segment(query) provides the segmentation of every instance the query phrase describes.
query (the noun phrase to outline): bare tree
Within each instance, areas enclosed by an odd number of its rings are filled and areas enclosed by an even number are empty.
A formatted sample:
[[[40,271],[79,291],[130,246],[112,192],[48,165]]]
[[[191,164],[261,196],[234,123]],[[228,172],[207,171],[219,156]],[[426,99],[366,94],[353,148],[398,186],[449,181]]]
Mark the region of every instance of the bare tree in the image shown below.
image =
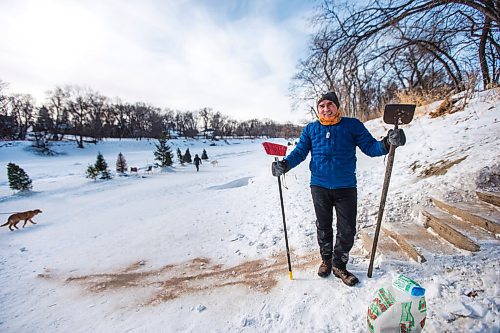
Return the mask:
[[[470,64],[481,69],[484,87],[498,84],[498,65],[500,61],[498,40],[499,0],[371,0],[361,5],[332,0],[324,0],[316,16],[311,19],[318,30],[311,41],[309,56],[300,62],[291,89],[300,101],[316,97],[322,91],[334,89],[341,95],[342,107],[346,114],[357,116],[379,106],[367,105],[367,101],[382,101],[380,94],[385,94],[389,86],[393,90],[395,85],[402,89],[429,89],[428,79],[432,80],[431,89],[438,87],[458,91],[465,89],[465,75]]]
[[[159,138],[164,136],[164,115],[162,115],[159,108],[154,107],[150,107],[149,111],[146,116],[145,122],[147,126],[145,129],[147,137]]]
[[[203,129],[205,136],[206,139],[207,137],[207,132],[209,124],[210,124],[213,112],[211,108],[210,108],[204,107],[206,108],[201,109],[198,114],[203,124]]]
[[[33,124],[34,116],[34,101],[32,96],[28,94],[15,94],[9,97],[9,103],[11,107],[12,116],[14,117],[17,128],[17,138],[21,140],[25,139],[29,127]]]
[[[116,116],[116,124],[117,136],[121,139],[128,136],[131,137],[132,132],[129,126],[133,106],[127,103],[123,103],[119,100],[111,106]]]
[[[83,142],[83,138],[85,134],[86,128],[89,122],[89,103],[86,97],[85,91],[81,88],[77,86],[72,87],[67,87],[68,97],[67,105],[73,126],[72,130],[74,135],[77,139],[78,148],[84,148]]]
[[[222,136],[223,132],[224,125],[227,119],[227,117],[222,114],[218,111],[213,114],[210,124],[210,127],[214,130],[213,135],[214,139],[217,136]]]
[[[61,140],[64,136],[65,132],[69,126],[69,119],[68,100],[70,92],[68,86],[64,89],[60,87],[57,87],[53,90],[47,92],[47,101],[45,105],[53,122],[52,136],[52,140]]]
[[[185,132],[185,128],[186,128],[183,115],[181,111],[177,110],[175,113],[174,120],[174,126],[176,131],[180,134],[186,133]]]
[[[147,128],[151,125],[145,121],[148,117],[149,112],[151,107],[147,103],[141,102],[135,103],[131,113],[130,126],[131,127],[133,136],[137,139],[141,139],[147,136]]]
[[[109,110],[107,107],[107,98],[99,93],[90,89],[86,91],[86,95],[85,97],[87,102],[88,116],[89,120],[88,127],[88,134],[98,140],[101,140],[104,134],[103,131],[103,125],[105,118],[105,114]]]
[[[107,101],[103,109],[103,127],[102,131],[103,137],[119,137],[119,135],[117,129],[117,111],[114,106],[114,104],[113,106],[107,98]]]
[[[223,136],[228,137],[232,137],[237,134],[235,133],[238,126],[238,122],[236,120],[228,118],[226,122],[224,123],[223,128]]]
[[[194,138],[198,133],[197,126],[197,116],[194,112],[190,111],[185,111],[187,112],[184,112],[182,117],[184,125],[183,124],[184,130],[183,136],[188,137]]]
[[[7,115],[8,96],[3,92],[8,88],[8,83],[0,79],[0,115]]]

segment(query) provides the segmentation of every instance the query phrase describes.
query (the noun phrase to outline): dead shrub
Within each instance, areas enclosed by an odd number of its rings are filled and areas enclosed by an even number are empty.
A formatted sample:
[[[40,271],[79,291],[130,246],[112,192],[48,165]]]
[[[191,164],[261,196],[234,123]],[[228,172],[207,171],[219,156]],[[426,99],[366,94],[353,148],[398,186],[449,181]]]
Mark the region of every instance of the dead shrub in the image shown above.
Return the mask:
[[[430,118],[435,118],[440,117],[447,114],[451,114],[455,112],[454,105],[456,102],[456,100],[454,100],[448,95],[435,110],[429,113]]]
[[[420,172],[419,177],[422,178],[426,178],[432,176],[436,176],[445,175],[451,167],[460,163],[468,157],[464,156],[455,160],[441,160],[428,166]],[[412,169],[415,171],[416,167]]]
[[[396,96],[398,103],[409,104],[414,104],[418,106],[421,106],[429,104],[444,97],[450,93],[442,89],[436,89],[429,91],[411,89],[409,90],[403,90],[396,92]]]

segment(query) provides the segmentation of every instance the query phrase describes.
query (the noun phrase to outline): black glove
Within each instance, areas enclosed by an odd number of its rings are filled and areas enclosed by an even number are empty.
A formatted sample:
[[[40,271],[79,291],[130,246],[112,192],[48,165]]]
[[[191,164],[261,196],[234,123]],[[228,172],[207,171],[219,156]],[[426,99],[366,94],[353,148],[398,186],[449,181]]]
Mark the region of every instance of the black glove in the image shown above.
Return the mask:
[[[390,129],[387,135],[383,140],[384,145],[387,150],[389,150],[390,146],[391,145],[395,145],[393,146],[397,147],[405,145],[406,141],[406,137],[404,133],[403,129]]]
[[[286,160],[282,160],[282,161],[273,162],[272,165],[272,175],[278,177],[284,174],[290,170],[290,168]]]

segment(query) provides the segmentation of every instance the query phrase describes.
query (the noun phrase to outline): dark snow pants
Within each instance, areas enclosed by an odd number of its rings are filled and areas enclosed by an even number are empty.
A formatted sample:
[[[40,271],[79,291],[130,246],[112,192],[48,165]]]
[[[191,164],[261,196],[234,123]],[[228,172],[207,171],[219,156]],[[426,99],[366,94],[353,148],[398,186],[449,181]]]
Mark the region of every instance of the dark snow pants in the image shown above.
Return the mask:
[[[333,266],[343,268],[345,268],[349,258],[349,253],[353,246],[356,229],[357,199],[357,188],[333,189],[328,189],[317,186],[311,186],[311,192],[316,215],[317,237],[321,256],[323,260],[330,260],[333,256]],[[334,207],[336,214],[336,234],[335,245],[333,248],[333,211]]]

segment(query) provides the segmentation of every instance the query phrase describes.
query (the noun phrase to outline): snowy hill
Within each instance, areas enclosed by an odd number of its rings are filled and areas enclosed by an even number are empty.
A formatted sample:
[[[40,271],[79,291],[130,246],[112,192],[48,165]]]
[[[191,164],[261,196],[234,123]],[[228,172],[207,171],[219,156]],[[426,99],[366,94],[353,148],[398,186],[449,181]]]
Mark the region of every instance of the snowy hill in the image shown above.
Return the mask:
[[[376,289],[389,283],[394,276],[401,273],[418,281],[426,290],[428,312],[425,332],[496,332],[500,331],[499,264],[500,253],[498,241],[482,244],[480,252],[459,251],[458,255],[434,257],[423,264],[378,257],[372,279],[366,277],[369,260],[357,242],[349,266],[361,282],[352,289],[333,277],[322,279],[316,275],[319,259],[313,205],[310,197],[308,162],[304,162],[286,175],[284,197],[294,281],[288,279],[284,240],[277,182],[270,172],[271,157],[266,155],[259,140],[219,142],[213,147],[207,142],[188,140],[168,141],[174,150],[189,148],[192,156],[206,149],[210,160],[218,160],[218,167],[205,162],[198,173],[193,165],[176,164],[169,170],[154,169],[150,174],[141,169],[136,175],[94,181],[84,178],[87,165],[95,162],[97,153],[101,151],[112,170],[119,152],[123,153],[129,166],[141,168],[153,163],[154,140],[107,140],[78,149],[74,143],[61,143],[52,147],[59,155],[49,157],[33,154],[27,142],[0,142],[0,166],[13,162],[24,168],[33,181],[33,192],[25,195],[15,194],[9,189],[5,169],[0,175],[0,214],[39,208],[44,212],[33,219],[37,224],[11,232],[6,227],[0,228],[0,332],[7,332],[317,332],[365,332],[367,308]],[[404,127],[408,140],[407,145],[397,149],[383,223],[422,223],[418,208],[427,205],[427,198],[432,195],[455,200],[468,200],[478,187],[494,187],[500,168],[500,90],[496,89],[479,93],[463,111],[432,119],[427,115],[437,104],[418,111],[421,115]],[[368,158],[358,151],[358,229],[374,224],[385,170],[384,158]],[[373,135],[380,139],[390,127],[378,119],[366,123]],[[286,140],[274,140],[285,145]],[[467,296],[473,290],[477,296]]]

